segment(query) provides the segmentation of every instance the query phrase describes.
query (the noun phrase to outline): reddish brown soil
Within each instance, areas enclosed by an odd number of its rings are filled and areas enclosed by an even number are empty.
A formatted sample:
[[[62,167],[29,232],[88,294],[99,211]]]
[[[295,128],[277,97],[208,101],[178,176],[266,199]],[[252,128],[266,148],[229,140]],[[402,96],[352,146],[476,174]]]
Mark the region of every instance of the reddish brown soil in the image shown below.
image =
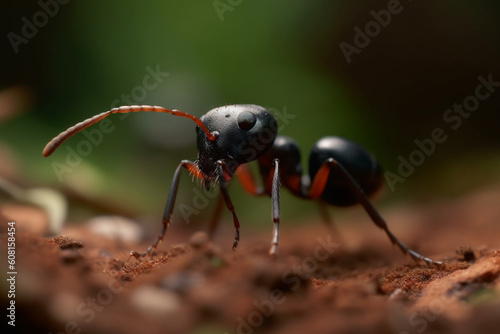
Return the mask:
[[[170,233],[154,257],[142,260],[128,259],[129,250],[144,250],[152,240],[147,240],[140,244],[120,243],[91,233],[85,225],[66,227],[62,236],[55,238],[43,238],[18,226],[17,236],[16,329],[28,333],[350,333],[499,333],[500,323],[500,187],[491,187],[448,202],[385,209],[382,213],[396,236],[421,253],[446,263],[441,269],[415,263],[390,244],[385,236],[361,213],[351,225],[339,227],[343,242],[334,246],[325,226],[315,221],[303,227],[286,227],[283,223],[279,256],[272,260],[267,254],[270,233],[245,235],[237,252],[230,251],[231,229],[223,230],[213,243],[205,242],[203,234],[192,232],[192,237]],[[2,235],[2,247],[5,252],[5,235]],[[6,292],[1,296],[6,303]]]

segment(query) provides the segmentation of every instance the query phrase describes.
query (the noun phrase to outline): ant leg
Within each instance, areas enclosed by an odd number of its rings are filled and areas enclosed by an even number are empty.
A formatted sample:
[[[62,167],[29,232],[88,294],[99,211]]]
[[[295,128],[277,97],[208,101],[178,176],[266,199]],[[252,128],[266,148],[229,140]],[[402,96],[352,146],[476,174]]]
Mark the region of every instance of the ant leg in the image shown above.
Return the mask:
[[[217,201],[214,213],[211,221],[209,226],[208,237],[209,235],[209,240],[212,240],[215,233],[215,231],[220,221],[224,199],[222,195],[219,195]]]
[[[265,194],[265,190],[262,186],[258,185],[249,167],[245,164],[246,165],[240,165],[236,171],[235,175],[237,176],[245,191],[251,195],[256,196],[260,196]]]
[[[245,165],[239,165],[237,176],[246,191],[252,195],[258,196],[269,192],[272,203],[272,217],[274,226],[273,229],[273,237],[269,254],[274,257],[277,253],[279,235],[280,211],[280,186],[279,159],[274,159],[273,161],[274,171],[269,174],[265,183],[266,188],[258,186],[249,168]]]
[[[237,247],[240,239],[240,235],[239,231],[240,227],[239,221],[235,212],[234,207],[230,198],[227,188],[226,180],[224,178],[223,166],[227,168],[225,162],[221,160],[217,160],[217,166],[218,178],[223,199],[224,199],[226,206],[231,212],[233,217],[233,221],[235,229],[235,235],[232,247],[234,251]]]
[[[397,245],[402,252],[411,256],[416,262],[423,261],[430,265],[436,265],[439,269],[442,265],[442,262],[436,261],[426,257],[410,249],[395,237],[394,235],[389,229],[386,223],[375,208],[359,185],[345,168],[333,158],[330,158],[325,161],[318,171],[312,183],[309,194],[309,198],[316,198],[320,196],[325,187],[331,168],[334,167],[339,171],[350,190],[369,215],[374,223],[385,232],[393,244]]]
[[[130,252],[130,256],[137,259],[145,256],[151,253],[158,245],[162,241],[165,234],[170,224],[172,214],[177,193],[182,168],[185,168],[192,173],[197,177],[201,177],[201,173],[195,163],[191,161],[187,160],[182,160],[175,171],[169,194],[166,206],[163,217],[162,228],[159,234],[155,240],[149,248],[145,252],[140,253],[133,251]]]
[[[274,171],[272,179],[272,189],[271,193],[272,205],[272,215],[274,227],[273,230],[273,237],[271,247],[269,254],[274,257],[277,253],[279,235],[280,211],[280,187],[279,164],[279,159],[274,159],[273,163],[274,167]]]

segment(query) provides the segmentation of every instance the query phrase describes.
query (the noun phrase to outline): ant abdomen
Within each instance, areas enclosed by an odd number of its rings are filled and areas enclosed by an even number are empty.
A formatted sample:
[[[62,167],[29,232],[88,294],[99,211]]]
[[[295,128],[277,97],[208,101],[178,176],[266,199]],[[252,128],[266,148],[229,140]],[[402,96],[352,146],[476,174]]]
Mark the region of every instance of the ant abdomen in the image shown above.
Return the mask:
[[[329,158],[333,158],[345,168],[357,182],[367,196],[372,195],[383,186],[383,176],[382,169],[375,157],[369,152],[361,146],[349,140],[334,136],[329,136],[321,139],[316,142],[311,151],[309,162],[309,174],[312,181],[319,169]],[[358,201],[352,192],[348,187],[344,178],[334,167],[329,174],[327,183],[321,197],[325,201],[330,204],[337,206],[350,206],[358,203]]]

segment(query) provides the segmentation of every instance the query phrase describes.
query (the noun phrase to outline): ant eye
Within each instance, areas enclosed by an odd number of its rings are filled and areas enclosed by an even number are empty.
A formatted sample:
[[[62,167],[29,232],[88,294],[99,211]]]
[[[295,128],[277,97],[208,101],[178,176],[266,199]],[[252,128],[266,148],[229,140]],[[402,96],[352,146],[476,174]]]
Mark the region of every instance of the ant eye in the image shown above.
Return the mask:
[[[238,114],[237,120],[238,124],[238,125],[241,129],[245,130],[249,130],[250,129],[255,125],[256,121],[256,116],[252,113],[248,111],[243,111]]]

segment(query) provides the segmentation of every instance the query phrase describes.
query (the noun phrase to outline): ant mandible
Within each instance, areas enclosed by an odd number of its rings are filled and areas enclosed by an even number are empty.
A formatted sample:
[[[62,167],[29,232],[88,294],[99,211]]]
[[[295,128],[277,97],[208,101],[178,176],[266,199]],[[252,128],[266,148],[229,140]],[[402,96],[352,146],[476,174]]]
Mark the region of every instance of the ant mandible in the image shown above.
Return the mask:
[[[61,143],[76,133],[112,114],[138,112],[160,112],[188,118],[196,122],[198,156],[196,161],[182,160],[175,171],[163,217],[162,229],[157,238],[147,250],[141,253],[131,251],[130,255],[139,258],[151,253],[162,240],[170,224],[182,169],[186,169],[203,183],[206,189],[218,183],[226,207],[232,214],[235,230],[233,250],[238,246],[240,224],[228,192],[228,182],[236,175],[240,180],[245,190],[253,195],[269,195],[272,201],[273,237],[269,253],[273,256],[277,254],[280,218],[280,183],[298,197],[306,199],[318,199],[335,206],[348,206],[360,203],[369,215],[374,223],[386,233],[392,243],[398,246],[403,253],[408,254],[416,261],[423,261],[430,265],[440,267],[442,263],[423,256],[410,249],[396,238],[368,198],[381,188],[383,183],[382,169],[374,156],[358,144],[343,138],[330,136],[322,138],[313,146],[309,162],[309,175],[303,175],[298,144],[291,138],[277,135],[278,126],[274,117],[268,110],[260,106],[248,104],[222,106],[212,109],[200,118],[178,110],[156,106],[140,105],[124,106],[112,109],[81,122],[63,132],[49,142],[42,153],[46,157],[53,153]],[[258,160],[263,186],[258,186],[246,163]],[[215,216],[220,215],[222,200],[218,202]],[[213,219],[209,232],[214,231],[217,218]]]

